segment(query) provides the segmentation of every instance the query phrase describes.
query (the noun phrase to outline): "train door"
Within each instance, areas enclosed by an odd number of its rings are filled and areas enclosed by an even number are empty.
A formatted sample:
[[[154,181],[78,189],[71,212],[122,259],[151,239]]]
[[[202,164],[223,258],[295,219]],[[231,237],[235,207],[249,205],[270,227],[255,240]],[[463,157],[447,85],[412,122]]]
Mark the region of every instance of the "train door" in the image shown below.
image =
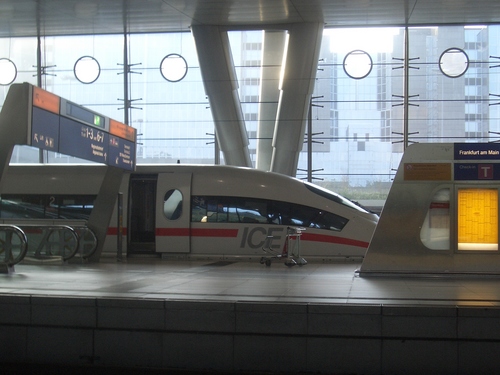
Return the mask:
[[[157,201],[156,224],[156,252],[165,253],[186,253],[190,252],[191,197],[191,187],[192,173],[162,173],[158,175],[158,180],[156,197]]]
[[[130,178],[128,209],[128,254],[153,254],[155,251],[155,227],[156,205],[156,189],[158,176],[154,174],[150,175],[136,175],[132,174]]]

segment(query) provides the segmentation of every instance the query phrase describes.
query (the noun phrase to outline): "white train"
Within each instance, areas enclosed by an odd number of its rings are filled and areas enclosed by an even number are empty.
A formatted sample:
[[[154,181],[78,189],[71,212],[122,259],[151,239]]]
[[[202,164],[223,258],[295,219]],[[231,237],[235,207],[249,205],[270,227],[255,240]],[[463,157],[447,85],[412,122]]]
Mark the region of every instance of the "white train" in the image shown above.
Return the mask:
[[[176,164],[164,166],[138,166],[135,172],[124,172],[121,187],[123,206],[123,216],[118,216],[117,204],[109,226],[104,246],[104,253],[117,253],[118,223],[123,223],[123,252],[129,256],[159,254],[164,256],[239,258],[262,256],[266,239],[270,238],[269,248],[277,253],[283,252],[288,227],[304,227],[300,240],[300,252],[302,257],[323,259],[364,256],[377,223],[378,216],[339,195],[300,180],[279,174],[229,166],[187,165]],[[88,219],[107,167],[92,165],[23,165],[9,167],[0,190],[0,216],[6,223],[10,220],[60,220],[68,222]]]

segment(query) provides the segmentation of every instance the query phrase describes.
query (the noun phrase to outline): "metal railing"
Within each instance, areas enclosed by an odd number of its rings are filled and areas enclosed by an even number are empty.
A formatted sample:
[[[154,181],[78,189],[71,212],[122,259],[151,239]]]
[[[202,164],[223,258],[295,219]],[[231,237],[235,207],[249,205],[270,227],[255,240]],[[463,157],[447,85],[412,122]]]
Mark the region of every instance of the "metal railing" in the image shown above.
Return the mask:
[[[11,267],[20,262],[26,255],[28,247],[28,240],[23,230],[16,225],[0,224],[0,262],[10,267]]]
[[[6,264],[10,267],[28,257],[33,260],[37,260],[58,259],[64,261],[77,257],[83,260],[87,259],[93,255],[97,248],[97,238],[94,232],[85,225],[81,224],[74,225],[44,224],[30,224],[22,223],[17,225],[9,224],[0,224],[0,263]]]

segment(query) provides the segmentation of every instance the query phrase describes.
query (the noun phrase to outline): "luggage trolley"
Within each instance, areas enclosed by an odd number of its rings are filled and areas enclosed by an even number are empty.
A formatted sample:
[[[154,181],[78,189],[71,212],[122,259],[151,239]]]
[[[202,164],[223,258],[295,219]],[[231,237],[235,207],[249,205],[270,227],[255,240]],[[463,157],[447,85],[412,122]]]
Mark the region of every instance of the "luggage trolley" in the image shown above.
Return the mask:
[[[307,264],[306,260],[300,256],[300,238],[305,228],[301,227],[287,227],[287,233],[285,243],[283,250],[280,254],[274,251],[271,246],[273,236],[267,236],[266,240],[262,249],[267,255],[260,258],[260,264],[266,264],[266,266],[270,266],[273,259],[285,259],[284,264],[289,267],[297,265],[302,266]]]

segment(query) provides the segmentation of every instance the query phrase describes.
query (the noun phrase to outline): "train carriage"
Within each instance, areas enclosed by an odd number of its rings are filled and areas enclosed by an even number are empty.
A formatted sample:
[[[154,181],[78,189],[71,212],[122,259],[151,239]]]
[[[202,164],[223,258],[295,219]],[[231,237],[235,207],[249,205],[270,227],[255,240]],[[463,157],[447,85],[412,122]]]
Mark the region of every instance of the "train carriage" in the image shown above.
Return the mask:
[[[278,253],[284,250],[288,226],[305,228],[301,236],[300,247],[301,255],[308,258],[328,259],[341,257],[362,257],[365,253],[379,217],[337,194],[297,179],[274,173],[241,167],[175,164],[140,166],[133,172],[124,172],[120,190],[123,197],[123,245],[127,255],[157,255],[177,257],[208,257],[231,258],[260,257],[266,238],[271,237],[270,248]],[[5,221],[17,218],[28,220],[83,220],[88,216],[106,171],[106,166],[90,165],[16,165],[9,168],[1,190],[0,216]],[[118,213],[116,205],[104,246],[104,253],[116,253]]]

